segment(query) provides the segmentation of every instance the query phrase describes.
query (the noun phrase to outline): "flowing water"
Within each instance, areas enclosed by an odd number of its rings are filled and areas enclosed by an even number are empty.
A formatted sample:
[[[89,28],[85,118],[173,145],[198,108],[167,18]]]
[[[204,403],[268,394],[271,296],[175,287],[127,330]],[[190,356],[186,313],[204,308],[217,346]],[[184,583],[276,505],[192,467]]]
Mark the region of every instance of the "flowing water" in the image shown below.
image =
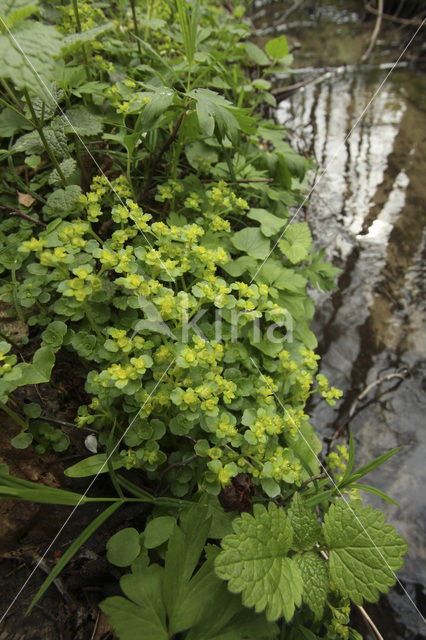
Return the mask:
[[[403,446],[403,451],[367,477],[366,481],[384,491],[400,504],[400,509],[367,493],[364,501],[385,510],[387,518],[408,541],[409,551],[404,568],[398,575],[418,608],[424,601],[426,579],[425,504],[426,327],[425,323],[426,185],[425,105],[426,77],[412,64],[398,67],[388,75],[391,66],[382,62],[394,60],[411,34],[391,33],[392,43],[381,43],[374,65],[354,65],[367,46],[374,22],[358,27],[351,3],[327,3],[319,22],[308,13],[296,15],[293,25],[279,23],[290,3],[276,4],[259,20],[259,35],[286,33],[295,48],[296,74],[287,80],[287,85],[316,78],[278,104],[276,116],[287,128],[291,142],[302,153],[314,157],[319,168],[310,200],[298,214],[297,221],[307,218],[317,244],[326,247],[327,257],[342,269],[337,292],[315,295],[318,307],[313,328],[319,340],[319,351],[322,357],[321,371],[345,394],[334,409],[322,402],[311,403],[312,423],[326,441],[345,420],[356,397],[372,383],[390,374],[400,374],[373,386],[360,402],[350,423],[356,443],[356,464],[360,465],[396,446]],[[426,637],[426,627],[406,594],[399,588],[383,601],[378,614],[385,638],[419,640]],[[360,115],[371,100],[371,104],[360,121]],[[324,66],[328,59],[338,66]]]

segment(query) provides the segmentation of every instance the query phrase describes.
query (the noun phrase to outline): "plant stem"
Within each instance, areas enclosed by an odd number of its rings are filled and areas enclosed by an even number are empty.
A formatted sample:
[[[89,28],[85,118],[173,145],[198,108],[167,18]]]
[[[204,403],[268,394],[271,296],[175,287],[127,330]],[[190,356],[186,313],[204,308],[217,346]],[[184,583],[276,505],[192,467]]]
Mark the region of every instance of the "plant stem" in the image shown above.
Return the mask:
[[[91,313],[88,308],[87,304],[84,302],[82,302],[82,306],[84,310],[86,316],[89,322],[96,334],[99,339],[104,340],[104,338],[101,333]]]
[[[12,292],[12,297],[17,314],[21,322],[25,324],[25,317],[18,299],[17,294],[18,284],[16,278],[16,267],[15,269],[16,258],[14,264],[11,268]]]
[[[81,24],[78,7],[78,0],[72,0],[72,4],[76,23],[77,32],[80,33],[82,32]],[[87,48],[85,42],[82,47],[83,51],[84,63],[86,68],[88,79],[90,79],[89,58]]]
[[[11,417],[14,421],[15,422],[24,429],[28,428],[26,423],[16,412],[11,409],[4,403],[0,401],[0,409],[2,410]]]
[[[130,3],[131,7],[134,26],[134,32],[137,38],[137,46],[139,55],[141,62],[142,63],[143,63],[142,56],[142,52],[140,42],[138,38],[139,38],[139,31],[137,18],[136,11],[135,2],[134,0],[130,0]],[[146,39],[146,34],[145,37]]]
[[[64,187],[68,186],[68,182],[64,175],[57,159],[47,141],[44,134],[43,129],[37,117],[35,112],[27,89],[25,87],[24,92],[25,96],[31,115],[32,119],[32,123],[38,133],[44,148],[48,154],[59,176]]]
[[[1,79],[1,83],[8,94],[9,96],[18,108],[20,112],[24,111],[23,107],[5,79]]]

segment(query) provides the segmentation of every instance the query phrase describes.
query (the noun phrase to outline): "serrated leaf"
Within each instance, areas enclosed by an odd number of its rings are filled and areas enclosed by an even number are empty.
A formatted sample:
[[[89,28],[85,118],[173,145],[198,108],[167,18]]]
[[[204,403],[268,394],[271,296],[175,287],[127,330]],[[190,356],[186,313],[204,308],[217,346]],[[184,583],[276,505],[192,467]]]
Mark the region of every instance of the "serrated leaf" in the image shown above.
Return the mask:
[[[254,220],[258,221],[260,224],[262,233],[266,236],[269,237],[277,233],[286,225],[286,221],[282,219],[275,216],[264,209],[253,208],[248,212],[247,217]]]
[[[270,249],[270,241],[264,237],[259,228],[255,227],[248,227],[237,232],[232,236],[231,241],[235,248],[246,253],[253,258],[264,259],[269,255]]]
[[[135,528],[129,527],[119,531],[111,537],[109,539],[106,545],[107,554],[107,558],[110,563],[120,567],[130,566],[132,562],[136,559],[140,551],[140,536],[138,532]]]
[[[285,231],[282,238],[279,242],[279,246],[281,250],[292,263],[295,264],[305,259],[308,254],[312,244],[312,237],[308,226],[306,222],[301,223],[295,223],[289,226]]]
[[[5,21],[9,29],[19,22],[27,18],[38,11],[37,4],[38,6],[38,0],[2,0],[0,7],[0,14]]]
[[[0,35],[0,57],[2,64],[0,76],[11,79],[17,89],[31,88],[34,93],[46,96],[46,90],[43,83],[49,85],[52,79],[54,59],[58,54],[61,38],[61,34],[52,26],[32,20],[26,20],[12,30],[11,35],[7,34]]]
[[[4,108],[0,114],[0,137],[12,137],[16,133],[22,130],[31,128],[31,125],[22,117],[17,113],[8,108]]]
[[[65,217],[69,214],[74,211],[77,213],[76,207],[81,191],[81,187],[77,185],[70,185],[63,189],[57,189],[48,195],[47,203],[43,208],[43,212],[52,215],[58,215],[61,217]]]
[[[403,566],[402,556],[408,551],[405,540],[397,534],[392,526],[385,523],[385,514],[369,506],[364,508],[360,503],[347,504],[340,499],[336,504],[332,505],[324,518],[323,533],[330,552],[330,575],[333,582],[344,596],[348,596],[356,605],[362,605],[363,599],[372,602],[377,601],[380,593],[386,593],[396,580],[395,572]]]
[[[65,124],[63,118],[60,116],[56,116],[51,122],[49,126],[43,128],[43,132],[49,145],[56,156],[62,158],[68,154],[67,142],[65,132]]]
[[[319,539],[321,528],[317,518],[313,511],[306,506],[300,495],[296,492],[293,497],[288,512],[288,516],[290,519],[294,535],[293,534],[292,549],[299,550],[311,549]]]
[[[298,554],[293,558],[300,570],[302,577],[304,588],[302,597],[304,602],[312,611],[317,619],[321,619],[325,603],[330,586],[329,579],[328,566],[324,559],[315,552],[311,551],[303,554]]]
[[[73,174],[75,170],[77,165],[76,161],[72,158],[68,158],[63,161],[59,165],[66,179],[68,179]],[[56,169],[54,169],[49,176],[48,182],[50,185],[61,184],[61,179]]]
[[[293,617],[295,606],[300,606],[303,587],[300,571],[295,563],[287,555],[292,542],[293,532],[290,522],[283,510],[270,503],[267,511],[262,505],[254,505],[254,516],[245,513],[233,521],[234,534],[225,537],[222,541],[223,550],[215,560],[215,573],[221,578],[228,581],[228,589],[234,593],[242,593],[243,604],[248,607],[255,607],[256,612],[266,610],[267,620],[275,620],[283,615],[288,622]]]
[[[89,136],[98,134],[102,131],[103,125],[103,121],[102,117],[93,113],[88,109],[81,105],[80,105],[67,111],[64,118],[65,124],[65,133],[76,133],[79,135]]]

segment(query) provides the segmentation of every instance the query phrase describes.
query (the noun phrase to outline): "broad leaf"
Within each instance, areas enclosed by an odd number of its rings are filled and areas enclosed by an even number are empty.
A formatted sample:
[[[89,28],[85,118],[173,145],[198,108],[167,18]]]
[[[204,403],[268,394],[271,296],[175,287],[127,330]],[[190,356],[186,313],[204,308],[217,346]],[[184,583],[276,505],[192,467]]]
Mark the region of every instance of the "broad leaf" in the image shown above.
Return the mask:
[[[248,57],[258,65],[261,66],[266,66],[270,64],[270,62],[267,56],[262,49],[260,49],[257,45],[249,41],[244,44],[245,51]]]
[[[247,254],[253,258],[264,259],[269,255],[270,249],[270,241],[264,237],[259,228],[255,227],[248,227],[237,232],[233,235],[231,240],[234,247]]]
[[[300,571],[292,559],[286,557],[292,542],[293,532],[290,522],[283,510],[270,503],[267,511],[262,505],[254,505],[254,516],[245,513],[233,521],[234,534],[225,537],[222,541],[223,550],[216,559],[215,568],[217,575],[228,582],[228,589],[234,593],[242,593],[243,604],[249,607],[254,606],[256,611],[266,610],[267,620],[275,620],[283,615],[289,621],[293,617],[295,606],[300,606],[303,587]]]
[[[262,232],[265,236],[269,237],[279,232],[286,225],[286,221],[282,219],[275,216],[264,209],[253,208],[248,212],[247,217],[254,220],[258,221],[260,223]]]
[[[148,549],[152,549],[159,546],[169,539],[177,520],[171,516],[160,516],[151,520],[147,525],[144,532],[144,546]]]
[[[119,531],[111,537],[109,539],[106,546],[107,552],[107,558],[109,562],[117,566],[122,567],[130,566],[139,554],[140,550],[139,534],[137,530],[129,527]]]
[[[303,222],[304,223],[295,223],[288,226],[279,242],[279,247],[289,260],[294,264],[298,263],[306,258],[312,245],[312,237],[307,223]]]
[[[102,116],[94,114],[85,107],[81,105],[79,105],[67,111],[64,118],[65,122],[65,129],[66,133],[76,133],[79,135],[89,136],[98,134],[102,131],[103,125],[103,121]]]
[[[333,582],[344,596],[350,597],[356,605],[361,605],[364,599],[371,602],[377,601],[380,592],[385,594],[396,581],[395,572],[403,566],[402,556],[407,552],[407,545],[403,538],[397,534],[392,526],[385,523],[385,514],[369,506],[364,508],[360,503],[347,503],[340,499],[336,504],[332,505],[324,518],[323,533],[330,552],[330,575]]]
[[[0,71],[0,76],[11,80],[17,89],[31,88],[33,92],[43,95],[47,95],[45,85],[49,85],[52,79],[52,73],[54,62],[54,57],[58,55],[60,46],[61,36],[55,27],[32,20],[26,20],[12,30],[11,35],[7,34],[0,35],[0,57],[2,64]]]
[[[63,218],[70,214],[78,215],[79,210],[76,206],[81,193],[81,187],[77,185],[70,185],[63,189],[56,189],[48,195],[46,204],[43,208],[43,212],[51,216],[59,216]]]
[[[330,588],[329,581],[328,567],[326,561],[315,552],[310,551],[306,553],[294,555],[294,560],[301,572],[304,587],[303,594],[303,600],[312,611],[317,619],[321,619],[329,588]]]
[[[285,35],[280,36],[275,38],[268,41],[265,46],[266,53],[273,59],[281,59],[288,55],[288,44],[287,39]]]
[[[100,473],[104,473],[108,472],[108,465],[106,461],[106,454],[97,454],[84,459],[68,468],[64,472],[67,477],[88,477]],[[122,468],[124,465],[124,461],[118,457],[112,457],[112,464],[114,469]]]

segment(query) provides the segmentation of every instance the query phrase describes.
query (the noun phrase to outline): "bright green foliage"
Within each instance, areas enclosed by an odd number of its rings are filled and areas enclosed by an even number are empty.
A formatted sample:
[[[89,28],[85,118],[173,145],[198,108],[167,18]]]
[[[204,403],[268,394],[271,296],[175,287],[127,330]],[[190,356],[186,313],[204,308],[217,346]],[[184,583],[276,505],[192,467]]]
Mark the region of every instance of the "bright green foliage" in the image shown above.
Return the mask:
[[[378,491],[357,481],[398,451],[393,450],[353,472],[353,443],[325,459],[339,487],[319,478],[321,444],[304,412],[311,394],[318,393],[332,406],[341,395],[318,370],[317,341],[309,327],[315,310],[307,286],[331,290],[338,271],[315,250],[307,223],[289,223],[289,209],[302,202],[312,163],[289,147],[284,129],[261,115],[276,104],[267,75],[291,64],[285,35],[271,40],[262,48],[251,42],[243,5],[234,4],[234,15],[209,0],[137,1],[135,17],[128,3],[81,3],[59,6],[49,16],[59,15],[57,27],[47,24],[35,0],[4,0],[0,36],[2,67],[0,127],[4,150],[4,210],[0,223],[0,296],[7,313],[31,329],[31,336],[16,347],[13,336],[0,337],[0,404],[21,429],[11,442],[17,449],[33,445],[37,454],[65,451],[70,441],[43,403],[20,401],[37,399],[35,384],[54,385],[53,366],[71,360],[84,381],[88,400],[76,410],[75,423],[83,439],[89,430],[91,454],[65,470],[70,479],[109,473],[117,496],[103,499],[112,503],[73,543],[40,589],[33,604],[90,534],[125,501],[139,500],[155,507],[142,534],[132,527],[114,534],[106,547],[109,561],[133,571],[122,579],[123,598],[108,598],[103,605],[120,639],[169,638],[230,640],[287,637],[348,637],[349,595],[355,602],[372,597],[392,584],[392,574],[373,560],[374,547],[354,527],[349,507],[335,500],[339,492]],[[96,499],[31,483],[1,473],[1,497],[74,505]],[[360,516],[392,567],[397,568],[405,545],[375,512],[360,510]],[[42,93],[32,67],[41,75],[49,94]],[[28,218],[12,215],[22,200]],[[319,554],[329,546],[330,563]],[[265,619],[281,621],[282,630]],[[223,546],[206,545],[207,537]]]
[[[323,532],[330,554],[330,577],[337,588],[360,606],[363,600],[376,601],[381,593],[386,593],[395,582],[395,572],[403,566],[402,556],[407,552],[407,546],[403,538],[397,534],[392,526],[385,523],[385,514],[370,507],[363,508],[359,502],[347,504],[341,500],[330,508],[324,519]]]
[[[306,553],[296,555],[293,559],[299,568],[302,577],[303,587],[303,593],[302,595],[303,601],[312,611],[317,619],[321,619],[324,607],[330,587],[329,581],[328,568],[326,561],[316,553],[311,551]]]
[[[234,521],[233,526],[235,533],[224,538],[221,543],[223,550],[216,559],[215,570],[218,576],[228,581],[228,587],[232,593],[242,593],[243,603],[249,607],[255,606],[256,612],[266,610],[267,620],[275,620],[283,615],[289,621],[293,616],[295,606],[300,606],[303,587],[301,573],[293,560],[287,557],[292,542],[293,530],[289,520],[283,511],[270,503],[267,511],[262,505],[254,505],[254,515],[242,514],[241,518]]]
[[[276,627],[266,622],[264,617],[243,609],[238,597],[230,595],[225,586],[214,574],[213,565],[217,550],[211,547],[206,548],[206,560],[194,574],[204,547],[210,523],[205,517],[205,511],[196,505],[181,518],[180,526],[176,525],[169,541],[164,568],[157,564],[146,565],[146,559],[132,564],[132,573],[121,577],[120,586],[128,599],[119,596],[108,598],[101,603],[101,608],[108,615],[108,620],[121,640],[154,640],[174,638],[177,634],[188,631],[185,635],[186,640],[267,640],[276,637]]]

